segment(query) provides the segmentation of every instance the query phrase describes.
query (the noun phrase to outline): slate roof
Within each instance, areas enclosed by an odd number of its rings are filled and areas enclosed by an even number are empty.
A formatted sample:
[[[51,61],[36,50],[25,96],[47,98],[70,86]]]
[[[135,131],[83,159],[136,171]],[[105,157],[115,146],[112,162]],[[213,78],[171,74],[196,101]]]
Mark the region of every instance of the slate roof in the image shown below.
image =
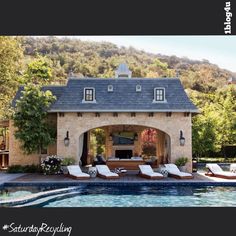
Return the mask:
[[[56,99],[59,99],[64,90],[65,86],[61,86],[55,85],[56,86],[51,85],[53,86],[44,86],[42,89],[43,91],[50,90],[53,94],[54,95],[58,98]],[[22,95],[21,92],[23,91],[24,87],[22,86],[20,86],[12,102],[12,104],[13,108],[16,104],[16,100],[20,99],[21,95]]]
[[[49,112],[190,112],[195,113],[199,111],[194,104],[189,99],[179,79],[169,78],[159,78],[155,79],[141,78],[112,78],[108,79],[94,78],[84,78],[80,79],[75,77],[69,79],[66,86],[48,86],[43,88],[51,90],[53,94],[57,96],[57,100],[52,105]],[[85,87],[91,87],[95,88],[95,93],[96,103],[82,103],[83,95]],[[161,87],[165,88],[165,92],[166,102],[162,103],[153,103],[154,93],[154,88]],[[142,92],[136,92],[136,85],[142,85]],[[108,92],[108,85],[113,85],[113,92]],[[19,90],[14,100],[16,100],[19,96]]]

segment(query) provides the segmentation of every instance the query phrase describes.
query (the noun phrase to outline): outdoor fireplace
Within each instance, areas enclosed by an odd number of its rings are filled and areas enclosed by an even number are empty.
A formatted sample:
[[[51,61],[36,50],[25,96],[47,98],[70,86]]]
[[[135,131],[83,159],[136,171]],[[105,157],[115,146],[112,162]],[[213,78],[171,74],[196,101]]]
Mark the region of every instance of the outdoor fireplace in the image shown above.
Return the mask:
[[[115,150],[115,157],[122,159],[130,159],[133,155],[133,154],[132,150]]]

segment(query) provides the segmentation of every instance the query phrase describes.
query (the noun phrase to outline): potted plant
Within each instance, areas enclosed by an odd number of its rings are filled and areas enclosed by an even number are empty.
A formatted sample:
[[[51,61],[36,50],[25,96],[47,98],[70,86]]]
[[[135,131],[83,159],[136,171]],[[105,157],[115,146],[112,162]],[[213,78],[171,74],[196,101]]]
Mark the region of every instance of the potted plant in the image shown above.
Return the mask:
[[[76,164],[75,163],[75,159],[72,157],[66,157],[62,159],[61,165],[61,169],[63,173],[64,174],[68,174],[68,171],[67,166],[72,165]]]
[[[186,166],[185,166],[188,161],[188,158],[186,157],[181,157],[177,159],[176,159],[175,163],[177,167],[181,170],[179,171],[186,171]]]

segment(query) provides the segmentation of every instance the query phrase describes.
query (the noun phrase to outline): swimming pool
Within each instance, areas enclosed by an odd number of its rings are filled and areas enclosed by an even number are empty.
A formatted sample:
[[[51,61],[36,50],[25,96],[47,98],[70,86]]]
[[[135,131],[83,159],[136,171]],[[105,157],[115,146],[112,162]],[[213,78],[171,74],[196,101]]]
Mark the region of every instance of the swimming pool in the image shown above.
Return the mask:
[[[58,197],[56,196],[49,200],[42,200],[35,203],[34,202],[29,206],[38,207],[216,207],[228,207],[236,206],[236,187],[222,186],[79,186],[74,193],[66,193]],[[28,190],[30,193],[30,188]]]

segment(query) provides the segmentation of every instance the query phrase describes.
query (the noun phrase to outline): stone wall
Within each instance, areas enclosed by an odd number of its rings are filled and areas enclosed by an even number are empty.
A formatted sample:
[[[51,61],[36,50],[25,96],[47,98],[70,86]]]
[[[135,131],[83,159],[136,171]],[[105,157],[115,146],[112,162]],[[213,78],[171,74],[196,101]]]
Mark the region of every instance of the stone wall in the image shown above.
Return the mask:
[[[173,162],[179,157],[185,156],[189,158],[187,166],[188,171],[192,171],[192,146],[191,135],[192,137],[191,128],[191,116],[185,117],[183,113],[172,113],[172,117],[167,117],[165,113],[155,113],[153,117],[149,117],[147,113],[136,113],[136,117],[131,117],[130,113],[119,113],[119,117],[113,117],[113,113],[100,113],[100,116],[96,117],[94,113],[84,113],[82,117],[78,117],[76,113],[65,113],[64,116],[58,117],[57,135],[57,154],[61,156],[73,156],[78,161],[79,146],[78,144],[79,140],[79,136],[85,132],[95,128],[112,125],[136,125],[150,127],[158,129],[166,133],[170,138],[170,161]],[[180,134],[180,130],[182,130],[186,141],[184,146],[180,146],[179,140]],[[64,144],[64,140],[67,131],[69,131],[70,145],[66,147]]]
[[[24,154],[23,149],[22,151],[21,146],[20,141],[16,139],[14,135],[15,129],[13,121],[11,119],[9,126],[9,134],[10,132],[9,139],[9,165],[29,165],[36,164],[34,165],[40,164],[41,158],[42,157],[49,155],[56,155],[57,153],[57,147],[56,143],[48,147],[48,154],[40,155],[42,154],[37,153],[29,155]],[[49,114],[48,118],[52,124],[56,126],[57,124],[57,118],[56,114]]]
[[[56,116],[56,114],[51,114],[49,115],[52,122],[57,122],[57,144],[48,147],[48,155],[58,155],[64,157],[72,156],[78,161],[79,136],[85,132],[95,128],[112,125],[137,125],[139,126],[155,128],[164,132],[166,137],[169,137],[170,141],[169,145],[170,145],[169,161],[174,162],[179,157],[184,156],[188,157],[189,161],[187,165],[188,171],[192,171],[192,163],[191,116],[186,117],[181,113],[172,113],[172,117],[167,117],[165,113],[155,113],[153,117],[149,117],[147,113],[136,113],[136,117],[131,117],[130,113],[119,113],[118,117],[113,117],[113,113],[100,113],[100,117],[96,117],[94,113],[84,113],[82,117],[78,117],[76,113],[65,113],[64,116]],[[21,150],[19,141],[15,139],[14,134],[15,129],[12,121],[11,120],[9,130],[10,134],[9,143],[9,149],[10,153],[9,164],[12,165],[19,164],[24,165],[35,164],[39,164],[41,156],[40,154],[26,155]],[[180,130],[182,130],[186,141],[184,146],[180,146],[179,140],[180,134]],[[66,147],[64,144],[64,140],[67,131],[69,131],[70,145]],[[135,151],[139,152],[138,145],[135,145],[136,147]],[[111,156],[111,150],[106,154]],[[160,145],[163,147],[163,143]]]

